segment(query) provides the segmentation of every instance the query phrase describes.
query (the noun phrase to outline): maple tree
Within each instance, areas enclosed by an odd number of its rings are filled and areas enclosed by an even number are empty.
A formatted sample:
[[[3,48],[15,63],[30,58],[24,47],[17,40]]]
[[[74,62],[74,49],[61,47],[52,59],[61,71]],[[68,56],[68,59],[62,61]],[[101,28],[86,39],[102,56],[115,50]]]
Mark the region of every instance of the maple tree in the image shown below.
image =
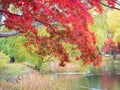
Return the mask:
[[[110,37],[106,39],[104,43],[104,45],[102,51],[103,52],[107,54],[112,54],[116,53],[116,47],[115,43],[111,37]]]
[[[76,49],[77,49],[81,52],[81,56],[77,56],[77,59],[82,59],[83,63],[86,65],[91,63],[92,61],[95,66],[100,64],[100,63],[102,59],[98,52],[96,48],[96,41],[94,33],[90,31],[88,27],[88,23],[94,24],[93,23],[93,19],[91,15],[88,10],[90,5],[98,12],[102,13],[102,9],[101,2],[103,5],[102,1],[107,1],[108,6],[113,8],[115,5],[116,0],[0,0],[2,5],[2,9],[0,10],[0,14],[1,14],[6,18],[4,22],[5,27],[9,29],[10,30],[14,30],[21,34],[25,36],[27,40],[25,44],[25,46],[30,48],[33,52],[43,56],[52,54],[57,57],[61,60],[60,65],[61,66],[65,66],[65,63],[70,61],[69,59],[69,55],[68,53],[62,44],[62,42],[64,42],[76,45]],[[50,35],[46,36],[40,36],[37,29],[35,25],[33,24],[38,23],[39,23],[45,27],[47,32]],[[14,8],[16,8],[21,12],[15,12],[13,13],[10,9],[11,4]]]

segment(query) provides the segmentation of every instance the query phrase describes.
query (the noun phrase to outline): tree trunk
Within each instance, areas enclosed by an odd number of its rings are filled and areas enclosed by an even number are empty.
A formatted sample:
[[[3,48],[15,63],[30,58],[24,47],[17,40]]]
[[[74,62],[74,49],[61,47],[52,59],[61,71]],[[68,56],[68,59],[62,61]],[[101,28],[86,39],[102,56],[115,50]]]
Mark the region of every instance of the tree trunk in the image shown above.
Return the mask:
[[[113,59],[116,59],[116,52],[117,51],[113,50]]]

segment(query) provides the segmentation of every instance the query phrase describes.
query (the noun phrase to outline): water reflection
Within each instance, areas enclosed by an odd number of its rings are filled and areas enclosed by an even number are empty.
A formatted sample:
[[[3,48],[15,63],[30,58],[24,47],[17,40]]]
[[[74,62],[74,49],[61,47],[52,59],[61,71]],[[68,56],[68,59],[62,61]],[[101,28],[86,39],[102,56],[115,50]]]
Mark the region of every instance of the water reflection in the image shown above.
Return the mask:
[[[120,75],[119,74],[117,75],[112,75],[104,74],[100,76],[101,87],[102,89],[111,90],[120,90]]]
[[[120,90],[120,74],[112,75],[105,73],[101,75],[98,75],[87,76],[73,75],[59,75],[56,77],[54,78],[61,80],[65,83],[66,87],[68,87],[68,90]]]

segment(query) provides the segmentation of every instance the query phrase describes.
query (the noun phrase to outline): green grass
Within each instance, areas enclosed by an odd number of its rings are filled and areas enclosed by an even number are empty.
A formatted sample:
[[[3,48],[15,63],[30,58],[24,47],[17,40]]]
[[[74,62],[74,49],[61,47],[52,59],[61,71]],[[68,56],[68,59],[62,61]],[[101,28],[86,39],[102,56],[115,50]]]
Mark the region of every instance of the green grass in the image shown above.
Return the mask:
[[[10,80],[15,78],[19,75],[24,73],[27,72],[28,68],[24,65],[17,63],[9,63],[9,56],[5,55],[4,53],[0,52],[0,81],[5,80]]]
[[[27,68],[24,66],[20,64],[12,63],[14,64],[7,64],[5,68],[4,66],[4,68],[0,70],[0,80],[7,80],[12,79],[16,77],[21,74],[25,73]]]

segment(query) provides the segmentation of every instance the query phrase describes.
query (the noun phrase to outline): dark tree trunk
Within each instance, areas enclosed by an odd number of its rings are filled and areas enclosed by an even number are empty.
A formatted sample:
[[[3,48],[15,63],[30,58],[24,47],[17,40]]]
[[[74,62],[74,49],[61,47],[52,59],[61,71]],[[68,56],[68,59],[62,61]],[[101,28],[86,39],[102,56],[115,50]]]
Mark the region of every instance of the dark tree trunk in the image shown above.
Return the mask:
[[[16,57],[12,56],[11,55],[9,63],[14,63],[15,62],[15,58]]]
[[[113,59],[116,59],[116,50],[113,50],[112,56],[113,54]]]

